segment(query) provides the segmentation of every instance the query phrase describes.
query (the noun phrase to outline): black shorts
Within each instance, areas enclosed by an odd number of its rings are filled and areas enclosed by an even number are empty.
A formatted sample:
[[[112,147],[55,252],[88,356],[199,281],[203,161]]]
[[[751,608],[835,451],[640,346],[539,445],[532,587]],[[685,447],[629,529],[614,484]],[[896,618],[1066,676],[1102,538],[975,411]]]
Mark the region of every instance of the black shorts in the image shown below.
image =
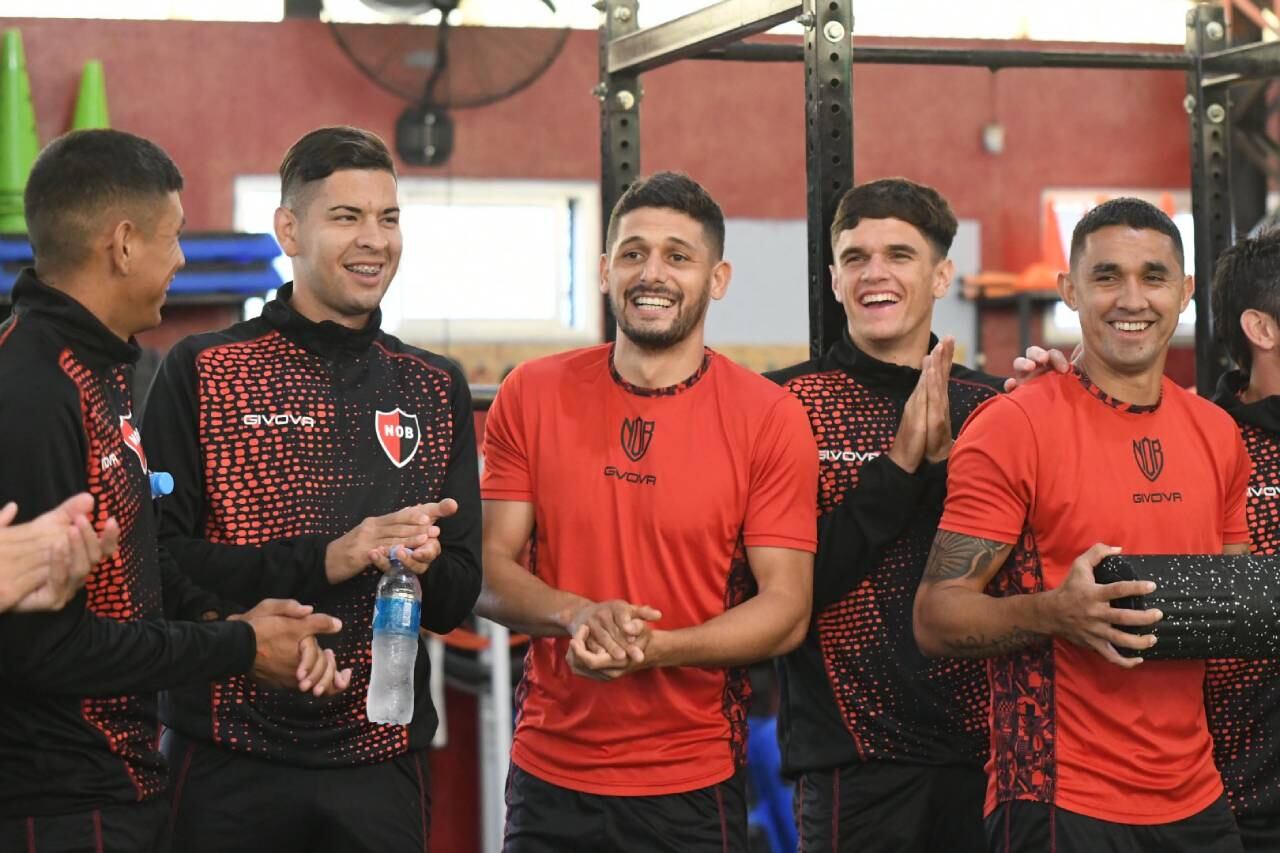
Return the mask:
[[[805,773],[798,778],[795,791],[795,812],[801,853],[931,853],[944,850],[950,853],[987,853],[982,817],[987,775],[977,767],[932,767],[869,761],[831,770]]]
[[[1018,801],[1000,803],[986,821],[991,853],[1242,853],[1241,838],[1225,795],[1205,809],[1180,821],[1154,825],[1128,825],[1096,819],[1043,803]]]
[[[328,769],[304,768],[251,758],[207,743],[188,740],[169,731],[164,743],[172,768],[172,850],[176,853],[412,853],[429,852],[430,809],[427,760],[422,752],[409,753],[376,764]]]
[[[572,853],[579,850],[594,853],[741,853],[747,850],[747,814],[743,772],[719,784],[684,793],[655,796],[608,796],[583,793],[553,785],[511,764],[506,789],[507,814],[503,853]]]
[[[66,815],[0,819],[0,850],[4,853],[168,853],[163,838],[169,814],[167,799],[161,795],[141,802],[105,806],[91,811]]]
[[[1272,815],[1245,815],[1236,817],[1244,850],[1248,853],[1275,853],[1280,850],[1280,816]]]

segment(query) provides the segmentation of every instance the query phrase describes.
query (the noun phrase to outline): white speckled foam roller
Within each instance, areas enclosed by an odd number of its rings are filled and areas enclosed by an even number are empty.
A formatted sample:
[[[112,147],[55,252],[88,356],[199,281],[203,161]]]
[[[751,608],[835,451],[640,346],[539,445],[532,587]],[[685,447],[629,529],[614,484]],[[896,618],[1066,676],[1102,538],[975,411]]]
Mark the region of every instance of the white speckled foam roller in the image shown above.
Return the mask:
[[[1280,564],[1274,558],[1213,555],[1126,555],[1105,558],[1094,571],[1099,584],[1125,580],[1152,580],[1157,586],[1153,594],[1114,600],[1111,606],[1133,609],[1159,608],[1165,617],[1152,627],[1121,629],[1137,634],[1156,633],[1158,644],[1148,651],[1119,649],[1120,654],[1148,659],[1271,658],[1280,656]]]

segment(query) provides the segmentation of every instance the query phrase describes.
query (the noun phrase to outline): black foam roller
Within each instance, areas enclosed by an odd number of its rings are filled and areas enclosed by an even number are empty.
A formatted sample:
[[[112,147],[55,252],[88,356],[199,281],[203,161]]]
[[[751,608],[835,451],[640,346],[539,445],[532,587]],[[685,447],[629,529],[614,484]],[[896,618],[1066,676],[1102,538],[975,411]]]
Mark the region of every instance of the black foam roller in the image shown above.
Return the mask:
[[[1151,659],[1265,658],[1280,657],[1280,566],[1274,558],[1246,556],[1204,555],[1124,555],[1105,558],[1094,571],[1098,584],[1126,580],[1148,580],[1157,584],[1154,594],[1114,600],[1111,606],[1138,610],[1157,608],[1165,617],[1153,626],[1133,627],[1117,626],[1137,635],[1155,634],[1159,642],[1151,649],[1142,651],[1117,648],[1121,655]]]

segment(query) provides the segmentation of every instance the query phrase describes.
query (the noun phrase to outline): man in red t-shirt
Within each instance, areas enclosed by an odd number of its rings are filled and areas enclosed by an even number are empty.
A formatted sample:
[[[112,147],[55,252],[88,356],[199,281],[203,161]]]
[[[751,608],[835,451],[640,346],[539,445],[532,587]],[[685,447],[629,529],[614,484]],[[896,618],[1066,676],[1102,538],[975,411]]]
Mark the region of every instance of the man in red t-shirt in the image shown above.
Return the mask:
[[[1244,501],[1251,466],[1231,417],[1162,377],[1168,343],[1193,287],[1184,270],[1180,236],[1169,218],[1146,202],[1119,198],[1099,206],[1084,217],[1073,233],[1070,272],[1059,278],[1061,296],[1080,316],[1085,349],[1073,372],[1049,375],[982,405],[964,428],[950,458],[947,502],[915,605],[915,637],[926,654],[990,658],[992,753],[988,762],[987,831],[992,851],[1240,851],[1240,841],[1213,759],[1203,702],[1203,661],[1151,661],[1122,657],[1116,647],[1143,650],[1155,641],[1115,627],[1154,624],[1162,613],[1111,609],[1111,600],[1152,592],[1149,581],[1096,584],[1092,570],[1104,556],[1121,552],[1167,554],[1245,553],[1249,547]]]
[[[748,693],[744,665],[790,651],[804,638],[809,616],[816,532],[817,452],[804,409],[788,392],[703,346],[708,301],[725,295],[731,268],[723,258],[724,222],[719,206],[684,174],[660,173],[631,185],[612,212],[600,276],[618,323],[618,341],[524,363],[506,378],[486,421],[483,476],[485,581],[476,612],[533,636],[521,687],[507,798],[506,851],[746,850],[746,811],[742,777]],[[531,542],[528,570],[519,561]]]

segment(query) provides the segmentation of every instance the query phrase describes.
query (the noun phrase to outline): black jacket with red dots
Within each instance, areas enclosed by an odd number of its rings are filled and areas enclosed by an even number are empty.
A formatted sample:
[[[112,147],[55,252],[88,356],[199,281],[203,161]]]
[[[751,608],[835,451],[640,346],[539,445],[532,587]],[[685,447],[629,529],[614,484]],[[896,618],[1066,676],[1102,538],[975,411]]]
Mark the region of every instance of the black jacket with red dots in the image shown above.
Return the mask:
[[[1214,743],[1215,758],[1236,817],[1280,822],[1280,659],[1262,660],[1209,660],[1205,679],[1207,716]],[[1214,400],[1236,419],[1253,465],[1246,502],[1252,554],[1270,556],[1280,552],[1280,396],[1272,396],[1245,404],[1238,395],[1247,387],[1247,376],[1235,370],[1222,376]]]
[[[894,761],[914,764],[981,766],[987,754],[987,686],[984,662],[924,658],[914,640],[911,610],[945,500],[946,465],[924,463],[915,474],[908,474],[888,458],[906,404],[921,371],[879,361],[856,348],[847,333],[822,357],[769,375],[801,400],[809,416],[819,449],[819,544],[815,559],[814,602],[809,632],[801,646],[781,659],[782,695],[779,726],[784,772],[791,775],[864,761]],[[948,388],[953,435],[980,403],[998,393],[1001,380],[955,364]]]
[[[75,300],[39,282],[28,269],[14,285],[14,313],[0,328],[0,470],[0,502],[17,501],[20,522],[43,513],[75,494],[87,490],[96,499],[92,518],[99,531],[112,515],[122,528],[118,553],[97,566],[83,588],[60,612],[0,614],[0,818],[81,813],[107,804],[136,802],[165,791],[168,773],[157,747],[156,691],[246,672],[254,661],[255,641],[247,622],[198,622],[228,609],[214,597],[195,588],[158,547],[146,460],[132,420],[130,378],[139,348],[118,338]]]
[[[162,712],[166,722],[185,735],[258,757],[300,766],[329,767],[372,763],[428,746],[438,721],[429,693],[429,665],[424,648],[417,656],[415,716],[408,727],[371,724],[364,715],[370,673],[372,616],[379,573],[373,566],[349,581],[330,586],[325,575],[325,547],[367,518],[447,497],[458,501],[458,514],[440,522],[442,553],[423,577],[422,626],[442,634],[456,627],[472,609],[481,585],[478,463],[470,391],[458,367],[446,358],[407,345],[380,330],[380,311],[360,330],[307,320],[290,306],[292,285],[285,285],[258,318],[180,341],[164,360],[148,397],[144,419],[148,453],[156,466],[174,474],[175,492],[161,503],[161,539],[197,583],[247,607],[266,597],[294,597],[342,620],[342,633],[321,640],[354,675],[347,692],[319,699],[298,692],[263,688],[238,677],[202,689],[171,692]]]

